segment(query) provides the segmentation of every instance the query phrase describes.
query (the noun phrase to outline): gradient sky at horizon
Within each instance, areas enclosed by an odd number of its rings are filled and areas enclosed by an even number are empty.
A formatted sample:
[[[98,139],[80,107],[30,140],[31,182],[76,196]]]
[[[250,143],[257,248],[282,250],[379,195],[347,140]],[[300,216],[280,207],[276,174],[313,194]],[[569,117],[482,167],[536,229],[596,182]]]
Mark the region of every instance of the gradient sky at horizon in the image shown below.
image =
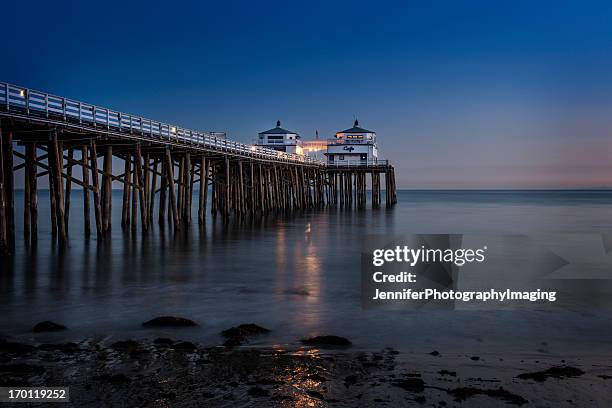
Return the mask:
[[[323,138],[352,125],[354,115],[363,127],[377,131],[382,156],[394,162],[399,188],[531,188],[612,187],[612,4],[608,2],[521,1],[349,2],[169,2],[162,6],[147,2],[21,2],[9,0],[5,9],[8,14],[0,80],[192,128],[227,131],[231,138],[250,143],[258,132],[274,126],[277,119],[306,139],[314,138],[316,129]]]

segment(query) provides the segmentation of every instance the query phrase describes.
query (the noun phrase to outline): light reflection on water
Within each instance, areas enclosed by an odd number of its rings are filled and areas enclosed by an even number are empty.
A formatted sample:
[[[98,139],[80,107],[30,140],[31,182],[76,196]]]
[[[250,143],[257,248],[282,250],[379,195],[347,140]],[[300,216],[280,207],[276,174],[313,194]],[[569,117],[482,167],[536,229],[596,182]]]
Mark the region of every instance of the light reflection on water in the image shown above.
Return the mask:
[[[0,333],[27,336],[32,325],[41,320],[59,321],[70,327],[70,332],[45,336],[77,339],[94,336],[139,337],[164,335],[195,340],[204,343],[218,343],[220,330],[242,323],[253,322],[272,329],[271,335],[255,340],[254,345],[271,344],[297,345],[299,339],[316,334],[334,334],[349,337],[358,348],[396,347],[401,349],[440,347],[445,344],[496,345],[510,342],[517,347],[534,347],[542,341],[559,345],[606,343],[612,340],[610,318],[606,312],[396,312],[362,311],[360,305],[359,253],[362,239],[366,234],[504,232],[597,232],[612,230],[612,192],[399,192],[399,205],[391,210],[342,211],[330,210],[261,219],[223,226],[221,220],[208,216],[205,228],[194,227],[175,233],[157,225],[145,236],[122,231],[120,227],[121,191],[113,194],[114,221],[111,239],[101,242],[83,239],[80,203],[75,198],[71,208],[70,247],[61,255],[52,247],[46,192],[40,194],[39,241],[36,250],[25,248],[20,238],[14,263],[3,262],[0,277]],[[201,326],[179,331],[141,329],[140,323],[158,315],[178,315],[196,320]],[[21,214],[21,196],[19,192],[16,211]],[[18,219],[18,239],[22,235]]]

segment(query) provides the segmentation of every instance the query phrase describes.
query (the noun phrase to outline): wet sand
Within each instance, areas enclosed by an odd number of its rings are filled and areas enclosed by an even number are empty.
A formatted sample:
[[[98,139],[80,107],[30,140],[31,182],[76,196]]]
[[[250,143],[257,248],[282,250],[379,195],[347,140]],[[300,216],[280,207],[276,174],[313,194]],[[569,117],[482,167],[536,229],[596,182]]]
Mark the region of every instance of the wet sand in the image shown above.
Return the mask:
[[[544,354],[524,356],[503,356],[496,354],[453,354],[445,350],[404,354],[392,349],[384,349],[376,352],[304,347],[289,350],[278,347],[249,347],[206,346],[167,338],[132,340],[119,340],[110,338],[100,341],[86,340],[76,343],[34,344],[7,339],[0,341],[0,386],[70,386],[71,407],[150,407],[319,406],[342,407],[365,406],[505,407],[509,406],[570,407],[608,407],[612,405],[612,360],[609,356],[574,359],[568,356],[562,359]],[[23,407],[24,403],[14,403],[15,407]]]

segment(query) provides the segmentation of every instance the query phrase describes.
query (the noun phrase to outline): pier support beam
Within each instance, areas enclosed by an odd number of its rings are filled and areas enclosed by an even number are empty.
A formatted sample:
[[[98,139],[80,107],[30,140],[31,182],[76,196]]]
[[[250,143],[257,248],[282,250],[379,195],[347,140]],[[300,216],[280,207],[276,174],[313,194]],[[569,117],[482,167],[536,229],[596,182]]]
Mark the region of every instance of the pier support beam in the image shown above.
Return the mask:
[[[8,241],[8,231],[7,206],[7,195],[5,171],[6,150],[5,145],[5,137],[2,129],[0,126],[0,256],[5,256],[11,254],[11,252]]]
[[[97,235],[99,238],[102,237],[102,226],[101,205],[99,179],[97,161],[97,154],[96,141],[92,140],[90,144],[90,163],[92,175],[93,194],[94,200],[94,210]]]
[[[172,218],[174,223],[174,227],[177,228],[179,227],[179,218],[176,199],[173,170],[174,165],[172,157],[169,149],[166,149],[166,176],[168,183],[168,187],[170,204],[169,206],[171,210],[172,214]]]
[[[199,198],[198,221],[199,225],[203,225],[205,221],[205,216],[207,203],[208,187],[208,165],[210,165],[203,154],[200,159],[200,183]]]
[[[88,150],[85,144],[81,149],[81,159],[83,190],[83,216],[84,230],[85,238],[88,239],[91,233],[90,228],[90,209],[89,186],[89,170],[87,162],[88,154]]]

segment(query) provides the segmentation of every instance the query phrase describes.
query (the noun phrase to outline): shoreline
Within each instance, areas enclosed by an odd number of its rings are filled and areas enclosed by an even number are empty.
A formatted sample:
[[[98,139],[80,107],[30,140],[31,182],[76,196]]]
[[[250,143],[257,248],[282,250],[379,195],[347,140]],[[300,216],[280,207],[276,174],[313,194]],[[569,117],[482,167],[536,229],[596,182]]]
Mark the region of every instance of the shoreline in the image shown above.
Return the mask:
[[[350,348],[300,347],[296,348],[239,346],[235,347],[201,345],[167,338],[136,340],[83,340],[77,343],[34,344],[0,339],[1,360],[0,365],[2,386],[70,386],[71,406],[87,407],[104,406],[127,406],[181,407],[246,405],[251,406],[396,406],[400,404],[419,406],[492,406],[609,406],[612,402],[612,365],[609,356],[572,357],[486,354],[453,354],[444,350],[425,353],[403,353],[390,348],[374,351],[354,350]]]

